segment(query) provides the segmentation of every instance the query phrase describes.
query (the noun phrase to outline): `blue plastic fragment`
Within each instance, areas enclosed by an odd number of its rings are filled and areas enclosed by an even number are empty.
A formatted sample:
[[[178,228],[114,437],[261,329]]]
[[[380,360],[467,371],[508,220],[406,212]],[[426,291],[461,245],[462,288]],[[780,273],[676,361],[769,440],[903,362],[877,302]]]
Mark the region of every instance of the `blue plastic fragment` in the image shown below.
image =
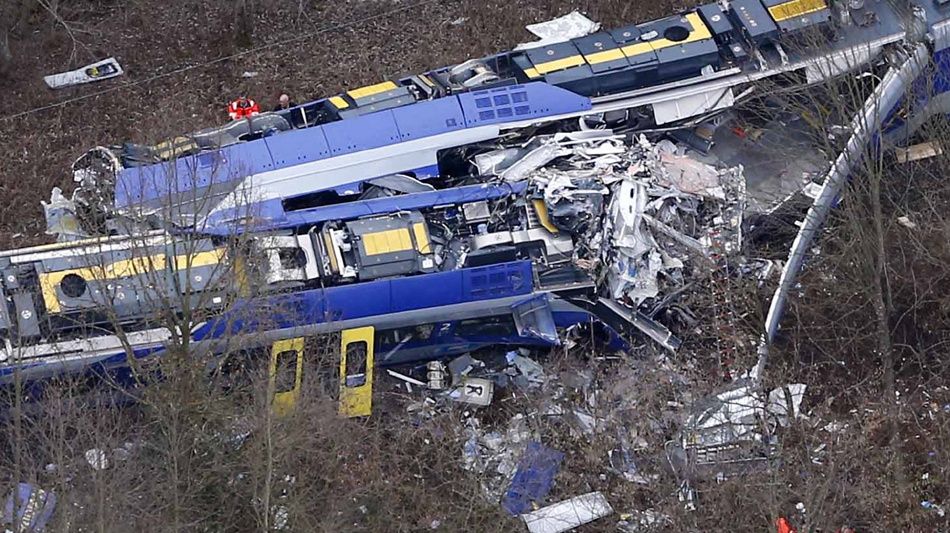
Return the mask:
[[[4,505],[2,519],[4,524],[9,524],[16,531],[21,531],[25,533],[34,533],[44,531],[53,514],[56,504],[56,498],[55,494],[45,491],[27,483],[19,483],[14,491],[7,497]]]
[[[517,516],[532,511],[532,502],[540,503],[551,489],[556,475],[564,456],[563,452],[547,447],[538,442],[531,441],[527,445],[511,483],[502,500],[502,507],[513,516]]]

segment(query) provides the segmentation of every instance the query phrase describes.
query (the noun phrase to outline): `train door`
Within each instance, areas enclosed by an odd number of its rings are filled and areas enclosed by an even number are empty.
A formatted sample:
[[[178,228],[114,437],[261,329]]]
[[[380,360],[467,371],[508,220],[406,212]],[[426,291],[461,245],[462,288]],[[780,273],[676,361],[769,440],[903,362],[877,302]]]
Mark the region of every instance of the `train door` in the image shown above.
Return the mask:
[[[275,341],[272,345],[270,362],[269,381],[270,390],[273,391],[272,400],[272,406],[277,416],[285,416],[294,410],[299,399],[302,380],[303,363],[304,337]]]
[[[341,338],[340,363],[340,378],[339,411],[342,416],[351,417],[370,416],[372,408],[372,392],[374,357],[374,327],[361,327],[342,331]]]

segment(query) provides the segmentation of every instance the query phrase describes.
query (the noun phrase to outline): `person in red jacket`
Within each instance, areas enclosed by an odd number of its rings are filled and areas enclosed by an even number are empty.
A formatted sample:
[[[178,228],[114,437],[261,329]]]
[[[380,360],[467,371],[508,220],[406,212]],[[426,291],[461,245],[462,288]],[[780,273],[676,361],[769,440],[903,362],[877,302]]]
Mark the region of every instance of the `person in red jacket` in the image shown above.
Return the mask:
[[[228,114],[232,120],[238,120],[259,114],[260,112],[260,107],[256,101],[243,96],[231,102],[228,106]]]
[[[780,517],[775,521],[776,529],[776,533],[798,533],[791,525],[786,518]]]

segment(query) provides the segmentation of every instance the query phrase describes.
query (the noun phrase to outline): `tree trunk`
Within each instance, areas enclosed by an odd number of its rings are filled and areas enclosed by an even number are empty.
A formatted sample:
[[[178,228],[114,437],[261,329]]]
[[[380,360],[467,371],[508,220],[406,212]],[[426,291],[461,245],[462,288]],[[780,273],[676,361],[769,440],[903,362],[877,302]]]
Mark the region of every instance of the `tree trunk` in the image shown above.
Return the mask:
[[[235,43],[238,47],[247,48],[252,45],[253,24],[252,17],[253,10],[250,5],[252,0],[237,0],[234,4],[235,28]]]
[[[9,43],[9,30],[5,27],[0,27],[0,76],[6,77],[9,73],[13,58]]]

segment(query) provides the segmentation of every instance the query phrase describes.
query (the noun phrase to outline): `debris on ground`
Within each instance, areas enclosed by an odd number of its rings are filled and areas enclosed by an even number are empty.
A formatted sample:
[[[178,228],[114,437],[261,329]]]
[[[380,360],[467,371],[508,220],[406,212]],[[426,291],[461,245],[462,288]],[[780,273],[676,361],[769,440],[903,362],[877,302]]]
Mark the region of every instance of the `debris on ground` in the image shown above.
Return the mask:
[[[104,450],[97,448],[93,448],[86,451],[84,455],[87,462],[94,470],[104,470],[110,467],[110,461]]]
[[[564,457],[563,453],[547,447],[536,441],[531,441],[527,445],[511,483],[502,500],[502,507],[513,516],[524,514],[533,508],[533,504],[541,502],[551,489],[557,472]]]
[[[44,80],[51,89],[58,89],[86,83],[101,81],[122,75],[124,71],[115,58],[111,57],[110,58],[94,63],[85,66],[71,71],[45,76]]]
[[[16,487],[7,497],[4,504],[2,518],[4,524],[14,531],[22,533],[36,533],[45,531],[55,510],[57,499],[54,493],[46,491],[28,483],[20,482]]]
[[[678,444],[668,448],[670,463],[680,470],[683,478],[689,478],[693,472],[713,474],[719,479],[741,474],[767,461],[775,455],[778,443],[775,430],[778,426],[787,427],[792,419],[802,417],[800,408],[806,388],[805,384],[792,384],[772,390],[765,397],[749,384],[740,383],[716,395],[697,402],[691,414],[685,421]]]
[[[482,432],[480,420],[473,417],[468,419],[465,431],[467,438],[463,445],[463,468],[479,475],[482,480],[482,490],[489,502],[498,503],[516,471],[519,461],[533,436],[528,426],[526,416],[519,414],[510,419],[506,428],[501,431]]]
[[[598,492],[592,492],[521,515],[530,533],[560,533],[613,514],[612,508],[602,493]]]
[[[648,509],[644,511],[633,511],[629,513],[624,513],[620,515],[620,520],[617,525],[617,529],[625,533],[639,533],[660,530],[663,526],[672,524],[671,518],[652,509]]]
[[[555,44],[594,33],[600,28],[600,24],[592,21],[579,12],[575,11],[568,14],[548,21],[524,26],[528,31],[541,39],[536,41],[517,45],[513,50],[525,50]]]
[[[935,141],[929,141],[910,146],[906,148],[897,148],[895,153],[898,163],[906,163],[931,158],[943,154],[943,150],[941,144]]]

